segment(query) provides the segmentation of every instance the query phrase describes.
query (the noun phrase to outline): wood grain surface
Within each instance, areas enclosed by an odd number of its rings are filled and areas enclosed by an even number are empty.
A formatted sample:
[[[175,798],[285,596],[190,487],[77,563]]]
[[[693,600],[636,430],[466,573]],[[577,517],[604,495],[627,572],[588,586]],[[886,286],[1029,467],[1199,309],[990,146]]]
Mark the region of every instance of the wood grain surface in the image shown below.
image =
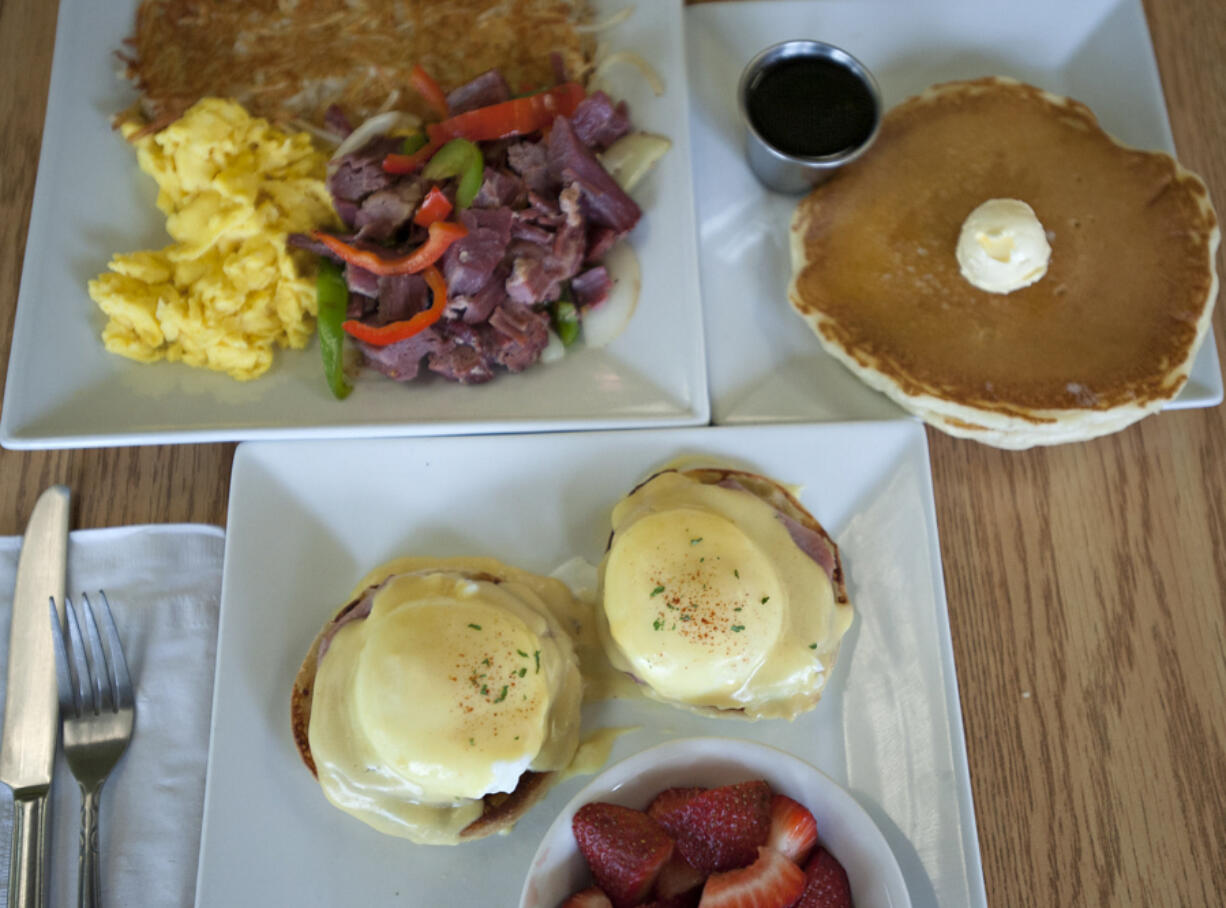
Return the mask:
[[[1112,437],[1080,445],[1010,454],[930,432],[937,513],[988,901],[993,905],[1226,905],[1226,486],[1226,412],[1221,407],[1158,415]],[[187,520],[224,524],[233,445],[182,446],[0,453],[0,534],[19,533],[40,489],[60,481],[77,491],[76,527]],[[56,4],[45,0],[0,0],[0,314],[0,360],[7,361],[41,134],[53,44]],[[1149,0],[1145,3],[1181,160],[1205,178],[1215,198],[1226,199],[1226,6],[1221,0]],[[1225,351],[1220,306],[1214,320],[1219,349]]]

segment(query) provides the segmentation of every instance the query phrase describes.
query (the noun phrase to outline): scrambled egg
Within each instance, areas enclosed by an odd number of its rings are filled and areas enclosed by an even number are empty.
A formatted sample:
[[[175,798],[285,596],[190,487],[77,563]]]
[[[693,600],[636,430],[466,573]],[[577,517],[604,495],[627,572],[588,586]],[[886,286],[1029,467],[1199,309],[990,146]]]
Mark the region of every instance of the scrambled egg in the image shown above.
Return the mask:
[[[158,208],[167,216],[166,229],[175,242],[161,250],[116,255],[108,265],[110,270],[89,283],[89,293],[110,319],[102,335],[107,350],[145,363],[165,359],[221,371],[241,380],[258,377],[271,366],[274,346],[303,348],[311,336],[316,310],[314,279],[301,277],[285,244],[286,235],[337,224],[325,183],[326,155],[314,149],[307,133],[287,134],[248,114],[236,102],[206,97],[164,130],[135,140],[140,169],[158,181]],[[123,126],[125,138],[140,129],[135,123]]]

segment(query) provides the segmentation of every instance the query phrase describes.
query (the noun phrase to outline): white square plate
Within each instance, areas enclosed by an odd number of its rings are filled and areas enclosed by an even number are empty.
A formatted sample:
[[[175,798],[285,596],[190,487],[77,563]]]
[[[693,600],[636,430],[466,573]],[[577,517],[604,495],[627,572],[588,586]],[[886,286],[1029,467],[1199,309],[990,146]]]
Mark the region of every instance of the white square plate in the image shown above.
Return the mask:
[[[601,35],[611,48],[632,47],[654,62],[667,88],[658,99],[631,66],[613,68],[614,93],[628,101],[637,126],[669,136],[674,146],[635,194],[646,214],[629,239],[640,258],[643,281],[639,307],[626,332],[604,350],[581,350],[557,363],[470,388],[437,381],[407,387],[370,373],[346,402],[333,400],[323,379],[318,348],[279,352],[272,370],[258,380],[246,383],[180,364],[142,365],[106,352],[99,337],[106,320],[85,288],[116,252],[163,247],[167,241],[152,179],[139,172],[134,153],[110,126],[110,117],[135,99],[128,85],[117,77],[115,52],[132,29],[136,0],[62,0],[37,182],[35,189],[0,427],[0,443],[13,449],[278,438],[477,433],[706,423],[709,415],[698,282],[680,2],[640,3],[630,20]],[[620,0],[595,2],[597,17],[621,6]]]
[[[823,0],[819,2],[753,2],[694,5],[686,11],[687,51],[692,94],[691,120],[712,413],[716,423],[891,418],[906,412],[865,385],[825,352],[788,303],[787,286],[791,273],[787,230],[797,199],[767,191],[751,175],[743,155],[745,129],[736,108],[736,87],[743,66],[763,47],[790,38],[814,38],[841,46],[864,62],[877,77],[887,109],[937,82],[991,75],[1009,75],[1089,104],[1106,130],[1129,145],[1175,153],[1146,19],[1139,0],[1036,0],[1024,3],[971,3],[964,0]],[[1223,401],[1223,384],[1212,331],[1197,355],[1187,384],[1169,407],[1211,407]]]
[[[800,497],[841,546],[857,616],[819,707],[794,721],[741,722],[700,717],[648,701],[610,701],[586,706],[583,727],[640,726],[615,743],[613,761],[677,736],[719,735],[758,740],[791,752],[821,769],[849,790],[876,821],[897,856],[915,906],[984,905],[984,891],[945,602],[924,430],[913,421],[685,429],[519,436],[243,444],[235,457],[226,547],[213,718],[196,904],[369,905],[511,905],[545,829],[587,779],[562,781],[507,835],[452,848],[420,846],[379,834],[331,806],[300,762],[289,731],[288,702],[293,677],[314,636],[368,569],[401,554],[485,554],[543,574],[575,555],[596,561],[604,551],[612,505],[644,476],[680,454],[712,455],[803,486]]]

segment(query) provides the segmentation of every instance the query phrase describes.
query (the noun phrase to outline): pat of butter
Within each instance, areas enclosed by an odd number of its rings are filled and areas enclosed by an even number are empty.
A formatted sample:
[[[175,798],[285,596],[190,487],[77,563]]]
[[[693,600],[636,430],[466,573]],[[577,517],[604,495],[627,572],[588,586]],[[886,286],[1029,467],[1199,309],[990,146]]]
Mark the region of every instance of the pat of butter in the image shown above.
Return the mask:
[[[1051,250],[1044,229],[1030,205],[1017,199],[991,199],[977,206],[964,221],[957,244],[956,253],[962,276],[973,285],[987,292],[1006,294],[1039,281],[1047,271]]]

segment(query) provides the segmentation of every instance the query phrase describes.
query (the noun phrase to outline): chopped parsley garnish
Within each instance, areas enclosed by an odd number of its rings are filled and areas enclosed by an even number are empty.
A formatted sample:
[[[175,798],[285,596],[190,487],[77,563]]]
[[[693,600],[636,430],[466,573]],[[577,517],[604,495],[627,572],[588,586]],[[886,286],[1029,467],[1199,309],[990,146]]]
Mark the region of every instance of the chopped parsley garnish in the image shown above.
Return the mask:
[[[703,541],[703,537],[690,538],[690,544],[695,545]]]
[[[731,625],[731,631],[739,633],[745,629],[745,625]]]
[[[540,667],[540,650],[534,651],[535,661],[536,673],[539,673]]]
[[[508,686],[503,684],[499,696],[492,702],[498,703],[502,702],[506,698],[508,690]]]
[[[522,678],[526,675],[526,671],[527,671],[526,667],[521,667],[518,671],[518,677]]]
[[[817,642],[809,644],[809,648],[812,650],[816,650],[817,646]]]
[[[484,665],[488,667],[491,665],[491,660],[487,657],[482,660]]]
[[[764,604],[768,602],[770,597],[768,596],[764,596],[761,600],[761,604]]]
[[[480,689],[481,696],[487,696],[489,692],[488,685],[482,685]]]
[[[474,738],[470,737],[469,740],[469,745],[471,746],[475,746],[475,743]]]
[[[657,631],[661,630],[663,626],[663,621],[659,617],[653,621],[653,629]]]
[[[738,606],[734,608],[734,612],[739,612],[741,611],[743,607],[742,606]]]
[[[680,617],[682,621],[688,621],[692,620],[692,616],[687,613],[683,613]]]
[[[473,623],[468,623],[468,627],[479,631],[482,630],[481,625]]]
[[[734,572],[734,576],[738,579],[740,578],[739,571],[738,569],[734,569],[733,574]]]
[[[658,584],[652,591],[650,595],[652,598],[664,592],[665,590],[664,586]]]

